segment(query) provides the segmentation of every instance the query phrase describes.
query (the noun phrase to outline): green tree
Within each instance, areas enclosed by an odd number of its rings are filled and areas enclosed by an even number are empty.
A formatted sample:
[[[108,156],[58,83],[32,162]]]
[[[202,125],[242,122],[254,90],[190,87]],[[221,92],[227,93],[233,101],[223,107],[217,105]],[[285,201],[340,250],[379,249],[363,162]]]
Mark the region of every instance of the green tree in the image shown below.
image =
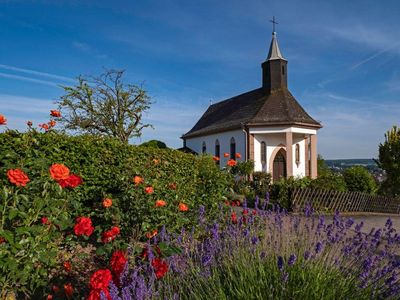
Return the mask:
[[[146,142],[145,142],[140,145],[142,147],[148,147],[155,148],[164,149],[168,148],[166,144],[164,142],[157,140],[151,140]]]
[[[330,170],[322,156],[323,155],[318,154],[317,159],[317,170],[318,176],[324,176],[331,173],[331,170]]]
[[[332,173],[334,172],[330,171],[329,172],[322,176],[317,176],[319,177],[311,182],[310,187],[320,189],[322,189],[340,191],[346,191],[347,189],[346,183],[344,180],[343,176],[340,174]]]
[[[77,85],[72,87],[68,86],[63,87],[65,93],[58,102],[62,115],[59,121],[64,127],[64,129],[90,134],[110,136],[117,138],[126,144],[131,137],[140,137],[144,128],[151,126],[143,123],[142,118],[143,112],[147,111],[150,107],[151,101],[146,91],[137,85],[129,84],[124,84],[123,79],[124,71],[116,70],[107,70],[98,77],[86,77],[79,76]]]
[[[349,168],[344,171],[343,176],[344,180],[349,191],[357,191],[371,194],[375,193],[377,189],[377,185],[373,177],[365,167],[359,166],[354,166]]]
[[[400,129],[396,126],[392,126],[394,127],[385,134],[385,139],[384,143],[379,145],[379,158],[377,161],[378,166],[386,172],[386,180],[382,183],[381,188],[381,192],[387,195],[396,196],[400,195]]]

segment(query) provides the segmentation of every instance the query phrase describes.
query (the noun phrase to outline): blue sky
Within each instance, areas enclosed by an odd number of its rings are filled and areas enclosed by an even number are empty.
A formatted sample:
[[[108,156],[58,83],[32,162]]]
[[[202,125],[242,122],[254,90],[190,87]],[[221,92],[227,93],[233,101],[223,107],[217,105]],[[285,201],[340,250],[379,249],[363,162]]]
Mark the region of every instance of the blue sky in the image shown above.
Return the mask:
[[[181,146],[180,136],[191,128],[210,103],[259,87],[261,79],[261,63],[266,57],[271,36],[271,24],[268,20],[275,15],[279,23],[277,28],[279,44],[284,56],[289,60],[289,88],[306,110],[316,119],[321,121],[325,127],[319,132],[318,151],[326,158],[371,158],[377,155],[378,144],[384,140],[384,133],[394,124],[400,125],[400,1],[260,1],[256,0],[202,1],[151,0],[147,1],[76,1],[0,1],[0,113],[6,115],[10,128],[24,129],[27,119],[39,123],[48,120],[48,110],[55,107],[53,102],[63,94],[59,84],[70,85],[79,74],[88,75],[100,74],[104,67],[125,69],[127,81],[144,85],[155,102],[145,119],[154,125],[155,130],[147,129],[137,143],[152,139],[161,139],[173,148]]]

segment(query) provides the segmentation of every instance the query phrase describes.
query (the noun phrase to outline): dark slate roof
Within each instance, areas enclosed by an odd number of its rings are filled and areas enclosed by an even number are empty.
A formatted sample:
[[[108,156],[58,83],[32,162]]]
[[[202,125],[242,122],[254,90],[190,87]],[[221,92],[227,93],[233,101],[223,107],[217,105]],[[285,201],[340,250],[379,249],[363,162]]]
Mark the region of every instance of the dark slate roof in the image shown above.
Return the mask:
[[[181,137],[186,138],[205,135],[240,128],[244,125],[257,125],[261,126],[286,125],[291,125],[308,126],[318,128],[322,128],[321,124],[309,116],[293,96],[286,88],[269,90],[260,88],[211,105],[191,130]]]
[[[193,154],[197,154],[198,153],[193,150],[185,146],[185,147],[178,148],[177,150],[185,153]]]

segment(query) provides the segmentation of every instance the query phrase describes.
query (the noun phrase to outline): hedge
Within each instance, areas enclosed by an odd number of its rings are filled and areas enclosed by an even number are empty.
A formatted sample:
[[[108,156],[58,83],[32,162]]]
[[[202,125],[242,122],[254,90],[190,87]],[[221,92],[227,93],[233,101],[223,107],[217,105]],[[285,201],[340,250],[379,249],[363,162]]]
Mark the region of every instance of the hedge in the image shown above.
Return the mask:
[[[203,205],[211,211],[217,210],[218,204],[222,202],[230,186],[229,174],[220,171],[210,157],[204,156],[195,156],[170,149],[161,149],[149,147],[139,147],[122,143],[115,139],[95,136],[70,136],[54,132],[39,133],[34,130],[24,133],[10,130],[0,134],[0,184],[8,184],[6,174],[8,169],[20,168],[25,169],[29,177],[48,177],[48,167],[54,163],[62,163],[69,167],[72,172],[82,177],[84,183],[74,190],[74,196],[82,204],[84,212],[89,213],[91,208],[100,206],[104,198],[113,198],[114,219],[126,230],[140,229],[144,232],[160,228],[165,223],[169,229],[177,229],[189,225],[194,225],[190,222],[192,214],[197,214],[199,207]],[[162,208],[155,208],[155,200],[165,200],[168,204]],[[179,212],[178,207],[179,203],[185,203],[190,209],[186,212]],[[135,185],[133,181],[134,176],[141,176],[144,180],[143,184]],[[148,185],[154,188],[154,194],[146,194],[145,189]]]

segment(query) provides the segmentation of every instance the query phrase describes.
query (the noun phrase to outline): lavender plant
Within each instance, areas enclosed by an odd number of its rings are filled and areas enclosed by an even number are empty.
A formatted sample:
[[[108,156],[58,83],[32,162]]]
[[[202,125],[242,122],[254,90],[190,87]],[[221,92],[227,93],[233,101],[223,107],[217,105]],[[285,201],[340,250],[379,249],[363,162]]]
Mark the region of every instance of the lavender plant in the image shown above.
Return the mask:
[[[353,220],[336,214],[329,221],[326,217],[313,215],[312,209],[308,207],[303,215],[292,215],[277,207],[267,210],[256,207],[253,211],[245,207],[238,211],[227,212],[222,209],[219,217],[215,220],[208,220],[202,207],[199,222],[203,230],[199,233],[182,231],[180,235],[169,234],[165,229],[153,242],[153,246],[166,244],[181,248],[181,253],[164,259],[168,261],[169,269],[165,276],[158,279],[148,260],[138,259],[132,268],[126,268],[121,280],[121,286],[117,287],[111,284],[110,293],[112,299],[295,299],[400,299],[400,283],[399,279],[400,267],[400,238],[389,219],[384,227],[364,234],[362,230],[363,223],[355,224]],[[155,251],[148,256],[155,256]]]

